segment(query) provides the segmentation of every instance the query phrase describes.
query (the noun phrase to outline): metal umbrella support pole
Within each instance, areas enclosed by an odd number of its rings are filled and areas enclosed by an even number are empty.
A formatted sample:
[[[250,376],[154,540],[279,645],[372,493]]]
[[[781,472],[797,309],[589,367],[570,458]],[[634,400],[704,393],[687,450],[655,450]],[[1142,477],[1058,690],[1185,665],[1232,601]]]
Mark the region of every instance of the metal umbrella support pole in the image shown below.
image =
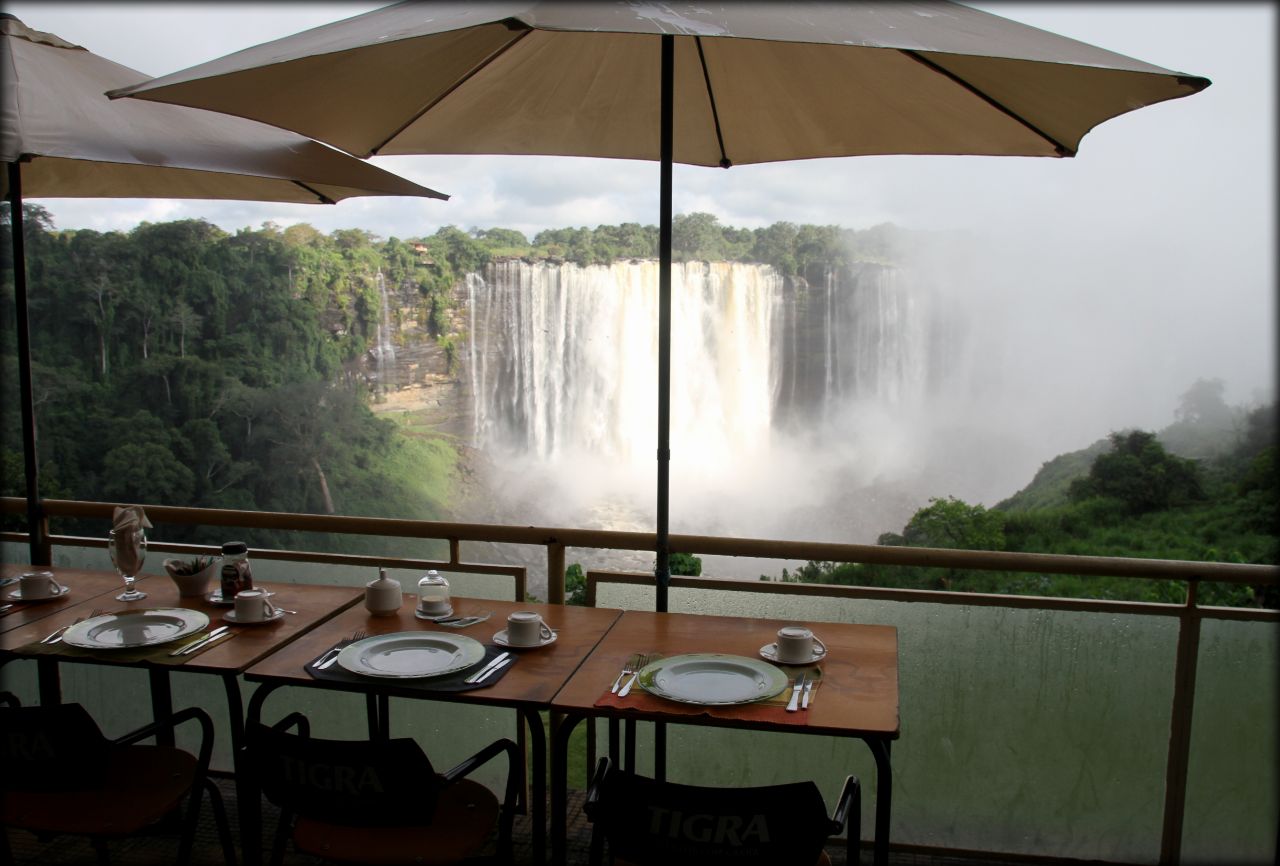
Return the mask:
[[[16,162],[7,163],[10,196],[12,245],[19,375],[19,392],[22,426],[30,559],[32,565],[51,565],[51,553],[44,527],[43,511],[38,486],[39,478],[36,427],[33,398],[26,272],[24,225],[22,209],[21,166]]]
[[[659,300],[658,417],[656,555],[655,574],[657,612],[668,611],[668,592],[670,576],[669,557],[670,414],[672,217],[673,125],[674,39],[673,35],[662,35],[661,40],[661,80],[660,165]]]

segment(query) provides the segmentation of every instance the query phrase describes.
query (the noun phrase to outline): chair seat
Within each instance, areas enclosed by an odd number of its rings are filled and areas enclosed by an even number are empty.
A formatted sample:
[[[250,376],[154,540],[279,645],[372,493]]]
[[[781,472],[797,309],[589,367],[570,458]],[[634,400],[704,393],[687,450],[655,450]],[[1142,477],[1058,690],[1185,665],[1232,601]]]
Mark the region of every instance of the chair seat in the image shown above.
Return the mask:
[[[385,827],[357,827],[324,823],[303,817],[298,817],[293,834],[294,844],[301,851],[335,861],[368,864],[438,864],[455,863],[475,854],[484,846],[498,816],[499,804],[497,797],[485,786],[468,779],[460,779],[442,789],[431,826]]]
[[[7,788],[0,798],[0,819],[4,824],[38,832],[115,836],[131,835],[160,819],[178,806],[193,783],[197,770],[197,758],[180,749],[160,746],[137,745],[111,750],[104,761],[84,768],[77,778],[60,780],[68,787],[55,791],[29,790]]]

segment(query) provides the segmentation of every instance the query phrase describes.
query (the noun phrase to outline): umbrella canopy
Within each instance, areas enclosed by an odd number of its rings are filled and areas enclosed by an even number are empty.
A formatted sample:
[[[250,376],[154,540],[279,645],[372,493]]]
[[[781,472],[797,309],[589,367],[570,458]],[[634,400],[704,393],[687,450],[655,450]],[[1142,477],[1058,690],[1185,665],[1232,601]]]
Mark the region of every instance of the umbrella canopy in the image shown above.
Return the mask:
[[[404,3],[290,36],[113,93],[207,108],[274,124],[333,144],[353,154],[524,154],[659,159],[660,58],[656,39],[665,33],[675,37],[673,161],[708,166],[852,155],[903,154],[1073,155],[1090,128],[1127,111],[1201,90],[1207,82],[966,7],[944,2],[752,3],[747,4],[526,2],[504,3]]]
[[[385,195],[448,198],[441,194],[292,132],[207,111],[131,101],[111,102],[104,91],[145,81],[148,77],[54,36],[31,29],[10,15],[0,19],[0,157],[6,163],[21,162],[25,197],[98,197],[227,199],[330,204],[352,196]],[[8,178],[4,178],[0,190],[8,196]]]
[[[1091,127],[1130,110],[1199,91],[1210,83],[956,4],[931,0],[909,2],[705,4],[526,0],[502,3],[401,3],[251,48],[111,94],[207,108],[290,128],[357,154],[531,154],[660,160],[657,562],[657,605],[666,609],[668,572],[671,163],[712,166],[870,154],[955,154],[1071,157]]]
[[[7,164],[0,191],[11,204],[20,399],[22,413],[31,558],[32,564],[48,564],[39,500],[36,431],[32,394],[22,217],[22,197],[91,197],[232,199],[331,204],[351,196],[384,195],[448,198],[444,195],[294,133],[208,111],[139,102],[111,102],[104,91],[145,81],[145,75],[91,53],[52,34],[32,30],[10,14],[0,15],[0,158]]]

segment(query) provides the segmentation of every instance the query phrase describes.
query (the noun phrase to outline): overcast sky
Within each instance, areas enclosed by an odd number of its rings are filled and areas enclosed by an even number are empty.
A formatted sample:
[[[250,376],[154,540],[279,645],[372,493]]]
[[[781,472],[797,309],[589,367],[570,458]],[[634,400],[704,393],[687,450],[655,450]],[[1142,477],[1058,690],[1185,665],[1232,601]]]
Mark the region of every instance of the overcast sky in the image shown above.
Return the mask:
[[[781,220],[862,228],[888,220],[906,227],[968,229],[995,239],[990,253],[1028,268],[1008,277],[1014,285],[1036,272],[1067,286],[1047,320],[1089,307],[1111,338],[1160,331],[1161,341],[1122,346],[1123,373],[1148,365],[1168,377],[1148,408],[1168,420],[1170,394],[1203,375],[1225,378],[1236,401],[1273,386],[1276,23],[1274,3],[993,3],[971,5],[1177,71],[1209,77],[1214,84],[1201,94],[1139,110],[1103,124],[1085,137],[1075,159],[955,157],[867,157],[716,169],[675,166],[675,212],[711,211],[725,224],[755,228]],[[203,217],[228,230],[305,221],[323,230],[359,226],[387,238],[429,235],[442,225],[516,228],[531,236],[542,228],[657,221],[657,167],[654,163],[538,157],[376,157],[374,163],[454,196],[450,202],[357,198],[332,207],[249,203],[45,199],[58,228],[128,229],[140,222]],[[384,5],[333,3],[186,4],[63,3],[6,1],[4,8],[26,22],[149,75],[165,74],[248,46]]]

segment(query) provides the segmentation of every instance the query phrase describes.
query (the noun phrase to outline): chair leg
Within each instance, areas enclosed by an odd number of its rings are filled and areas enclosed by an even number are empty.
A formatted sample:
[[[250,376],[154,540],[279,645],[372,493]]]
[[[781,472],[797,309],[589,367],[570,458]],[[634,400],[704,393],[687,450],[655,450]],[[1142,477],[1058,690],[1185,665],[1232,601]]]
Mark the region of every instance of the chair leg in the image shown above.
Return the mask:
[[[110,861],[108,848],[105,839],[98,837],[92,837],[90,841],[96,855],[99,866],[110,866]]]
[[[178,853],[175,863],[179,866],[185,866],[189,863],[198,824],[200,804],[204,789],[204,778],[193,784],[188,794],[189,802],[185,818],[183,822]]]
[[[211,778],[205,777],[205,786],[209,794],[210,804],[214,815],[215,823],[224,852],[224,862],[229,866],[236,866],[236,855],[226,811],[220,791]]]
[[[282,866],[286,843],[291,833],[291,826],[293,822],[293,813],[289,810],[281,809],[273,842],[270,866]]]

